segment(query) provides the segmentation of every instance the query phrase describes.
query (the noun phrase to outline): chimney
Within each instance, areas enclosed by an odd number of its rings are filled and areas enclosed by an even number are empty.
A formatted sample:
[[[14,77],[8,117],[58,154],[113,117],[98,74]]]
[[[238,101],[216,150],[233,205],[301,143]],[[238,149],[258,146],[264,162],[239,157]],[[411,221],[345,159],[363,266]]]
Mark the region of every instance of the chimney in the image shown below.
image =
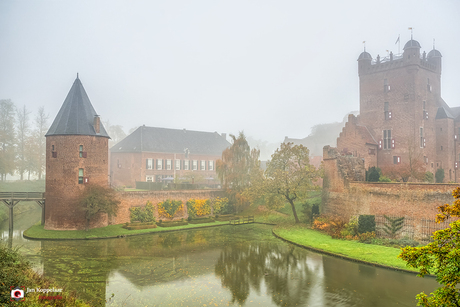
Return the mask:
[[[93,126],[96,133],[97,134],[101,133],[100,132],[100,119],[99,115],[95,115],[94,117]]]

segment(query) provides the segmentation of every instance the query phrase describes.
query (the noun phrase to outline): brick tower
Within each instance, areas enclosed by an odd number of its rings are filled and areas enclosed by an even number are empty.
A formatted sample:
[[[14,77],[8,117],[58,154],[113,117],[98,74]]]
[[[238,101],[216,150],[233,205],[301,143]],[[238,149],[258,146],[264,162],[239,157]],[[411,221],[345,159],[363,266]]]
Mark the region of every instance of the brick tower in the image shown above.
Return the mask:
[[[85,229],[85,212],[78,206],[78,198],[87,183],[96,184],[104,186],[108,186],[108,141],[109,137],[91,103],[77,74],[76,79],[55,119],[46,135],[46,190],[45,229],[68,230]],[[107,218],[102,216],[90,224],[90,228],[107,226]]]
[[[434,48],[428,53],[422,52],[420,43],[412,38],[404,46],[403,53],[396,55],[390,53],[384,58],[377,56],[374,60],[368,52],[362,52],[358,59],[358,65],[360,96],[360,113],[358,117],[351,116],[337,141],[337,146],[339,150],[365,159],[366,167],[373,166],[383,167],[395,164],[411,163],[416,160],[422,162],[425,170],[434,173],[439,169],[444,169],[445,175],[444,181],[459,181],[457,170],[460,165],[460,108],[448,106],[441,96],[441,53]]]

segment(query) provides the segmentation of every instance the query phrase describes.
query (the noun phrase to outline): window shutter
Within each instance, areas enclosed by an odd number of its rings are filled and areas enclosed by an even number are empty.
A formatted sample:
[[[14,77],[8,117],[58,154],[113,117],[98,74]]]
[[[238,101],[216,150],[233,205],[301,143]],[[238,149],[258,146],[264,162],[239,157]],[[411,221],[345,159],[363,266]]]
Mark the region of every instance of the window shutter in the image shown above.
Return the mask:
[[[388,113],[388,119],[392,119],[392,113],[390,110]]]
[[[458,135],[454,135],[454,140],[457,141],[458,139]]]
[[[83,179],[83,183],[86,184],[90,183],[89,182],[89,178],[88,177],[84,177]]]
[[[57,158],[57,152],[52,152],[52,156],[53,158]]]
[[[378,148],[381,149],[382,149],[382,140],[379,140],[379,143]]]
[[[393,139],[391,139],[391,148],[394,149],[395,149],[395,140]]]
[[[400,164],[401,162],[401,158],[399,155],[397,158],[397,163]]]
[[[423,139],[423,146],[425,149],[426,146],[426,142],[424,137]]]
[[[82,152],[82,156],[83,158],[87,158],[87,152]]]
[[[454,168],[457,169],[458,169],[458,162],[454,162]]]
[[[148,160],[148,159],[146,159],[146,169],[148,169],[148,163],[149,165]]]

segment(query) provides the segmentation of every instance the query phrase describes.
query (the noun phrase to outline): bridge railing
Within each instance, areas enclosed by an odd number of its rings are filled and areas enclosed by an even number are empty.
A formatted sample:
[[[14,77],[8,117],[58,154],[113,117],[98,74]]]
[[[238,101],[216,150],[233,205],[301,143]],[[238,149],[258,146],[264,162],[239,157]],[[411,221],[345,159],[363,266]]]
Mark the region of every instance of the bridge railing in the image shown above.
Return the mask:
[[[40,199],[45,199],[45,193],[41,192],[0,192],[0,199],[18,199],[24,200],[29,199],[33,200]]]

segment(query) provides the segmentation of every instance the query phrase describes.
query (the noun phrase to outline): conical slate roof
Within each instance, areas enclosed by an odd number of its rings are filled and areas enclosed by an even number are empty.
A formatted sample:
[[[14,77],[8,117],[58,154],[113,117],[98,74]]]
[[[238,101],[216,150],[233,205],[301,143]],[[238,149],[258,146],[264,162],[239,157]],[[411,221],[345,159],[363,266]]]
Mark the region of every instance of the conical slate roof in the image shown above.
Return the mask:
[[[96,133],[93,125],[94,119],[97,114],[92,105],[86,93],[80,80],[77,75],[77,77],[62,106],[47,133],[45,136],[56,135],[84,135],[105,137],[110,138],[101,122],[100,125],[100,133]]]

